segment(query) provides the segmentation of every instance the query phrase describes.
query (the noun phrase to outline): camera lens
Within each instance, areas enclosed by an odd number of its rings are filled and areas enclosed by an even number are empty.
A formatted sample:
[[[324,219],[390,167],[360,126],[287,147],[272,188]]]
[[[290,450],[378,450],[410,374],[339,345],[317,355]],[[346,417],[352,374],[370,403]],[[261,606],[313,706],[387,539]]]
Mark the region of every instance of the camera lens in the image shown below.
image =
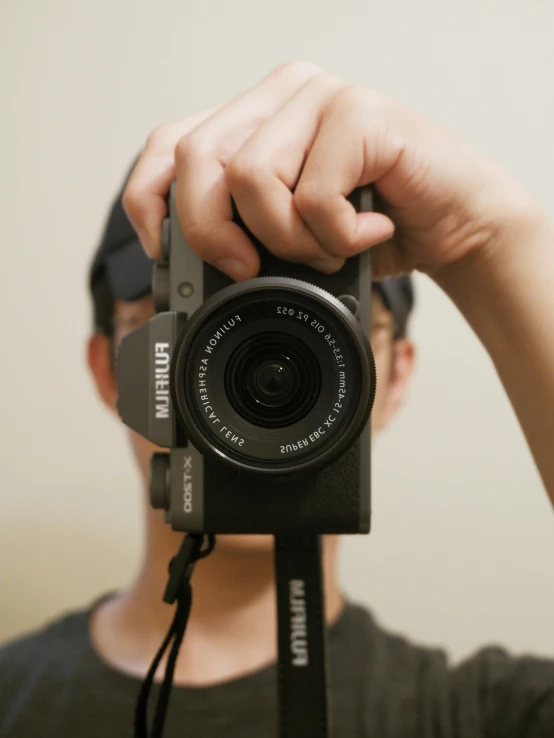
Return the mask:
[[[286,401],[291,389],[293,383],[292,372],[285,364],[274,361],[268,361],[258,368],[255,375],[255,385],[253,389],[250,384],[249,388],[257,401],[263,404],[272,405],[279,405]]]
[[[320,288],[302,281],[276,277],[262,277],[226,287],[208,298],[187,323],[176,344],[172,360],[172,400],[180,424],[186,436],[203,452],[238,469],[277,474],[324,467],[347,450],[361,432],[368,418],[375,391],[375,371],[371,349],[359,323],[340,301]]]
[[[282,428],[297,422],[307,415],[317,401],[321,387],[321,373],[318,361],[309,347],[292,335],[275,331],[252,336],[241,343],[230,356],[225,373],[225,389],[230,403],[239,416],[250,423],[263,428]]]

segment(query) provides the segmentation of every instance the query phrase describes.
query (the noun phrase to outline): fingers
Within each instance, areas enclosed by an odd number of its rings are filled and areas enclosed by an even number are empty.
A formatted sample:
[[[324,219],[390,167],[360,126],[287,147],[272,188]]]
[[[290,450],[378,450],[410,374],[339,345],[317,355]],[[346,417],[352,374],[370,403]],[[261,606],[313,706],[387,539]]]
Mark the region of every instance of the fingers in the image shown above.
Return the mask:
[[[337,257],[349,257],[392,237],[395,226],[387,216],[376,212],[358,214],[345,198],[354,188],[377,181],[393,167],[401,153],[401,148],[390,142],[383,143],[390,128],[390,116],[386,102],[377,93],[353,87],[344,87],[333,99],[322,118],[322,122],[306,161],[294,195],[295,206],[305,222],[329,255]]]
[[[159,257],[161,250],[161,228],[162,222],[167,213],[165,198],[175,177],[174,153],[177,142],[187,133],[212,114],[213,110],[208,110],[181,120],[160,126],[149,137],[142,153],[127,183],[122,200],[122,204],[146,251],[153,258]]]
[[[272,252],[283,259],[307,263],[327,273],[338,270],[346,258],[391,237],[395,229],[390,219],[379,213],[357,214],[345,197],[355,188],[383,178],[400,156],[402,147],[387,139],[390,116],[386,100],[373,92],[345,84],[309,63],[299,62],[279,67],[255,87],[221,107],[162,127],[153,132],[130,178],[123,199],[124,207],[148,253],[155,258],[160,254],[161,223],[166,214],[165,198],[173,178],[176,182],[177,209],[183,232],[194,251],[237,281],[256,275],[259,269],[259,254],[243,230],[233,223],[232,196],[246,225]]]
[[[319,67],[308,63],[300,63],[284,66],[264,79],[259,85],[221,108],[179,141],[175,151],[176,196],[179,219],[186,239],[195,252],[205,261],[214,265],[236,281],[255,276],[259,269],[259,256],[257,250],[241,228],[233,222],[231,198],[225,174],[225,168],[249,138],[289,100],[306,82],[320,73]]]
[[[323,272],[332,273],[342,266],[344,259],[390,238],[395,230],[392,221],[384,215],[377,213],[358,214],[345,197],[355,188],[377,180],[393,166],[399,155],[398,147],[382,144],[390,121],[390,113],[379,95],[344,84],[340,79],[326,75],[318,75],[301,87],[272,118],[259,127],[228,164],[225,170],[226,182],[246,225],[279,258],[306,263]]]
[[[259,269],[259,254],[243,230],[233,220],[231,201],[223,176],[223,166],[210,150],[203,151],[201,146],[194,139],[188,140],[186,138],[181,140],[176,149],[176,168],[179,173],[176,178],[176,203],[178,216],[184,235],[192,249],[205,261],[212,264],[236,281],[255,276]]]
[[[330,258],[296,209],[292,193],[318,129],[322,109],[326,101],[344,84],[340,79],[326,75],[316,75],[305,84],[269,119],[252,134],[224,169],[225,181],[243,219],[251,231],[269,250],[282,259],[310,264],[323,271],[333,272],[342,266],[343,258]]]

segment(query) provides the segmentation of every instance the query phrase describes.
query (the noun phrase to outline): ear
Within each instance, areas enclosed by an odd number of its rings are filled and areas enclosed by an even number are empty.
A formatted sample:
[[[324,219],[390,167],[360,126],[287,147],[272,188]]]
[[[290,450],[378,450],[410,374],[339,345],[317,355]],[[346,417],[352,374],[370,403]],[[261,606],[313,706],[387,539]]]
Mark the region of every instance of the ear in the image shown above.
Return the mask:
[[[398,411],[405,400],[415,364],[415,347],[411,340],[407,338],[402,338],[394,341],[392,349],[393,353],[391,371],[387,387],[386,399],[384,401],[381,411],[379,421],[379,428],[386,426]]]
[[[109,338],[103,334],[95,333],[90,337],[87,347],[87,359],[89,367],[93,376],[97,391],[104,402],[112,411],[117,412],[117,384],[114,369],[112,355],[112,344]]]

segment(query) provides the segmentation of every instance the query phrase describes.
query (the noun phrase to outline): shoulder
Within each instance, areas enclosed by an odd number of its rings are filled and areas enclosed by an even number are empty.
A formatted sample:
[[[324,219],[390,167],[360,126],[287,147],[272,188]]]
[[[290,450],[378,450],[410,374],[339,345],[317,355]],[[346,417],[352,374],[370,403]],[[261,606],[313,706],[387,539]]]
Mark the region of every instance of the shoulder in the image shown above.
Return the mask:
[[[373,669],[391,677],[398,671],[404,674],[420,675],[425,665],[443,672],[448,672],[448,660],[446,652],[439,648],[424,646],[416,644],[403,635],[383,628],[371,613],[361,605],[349,603],[340,624],[341,629],[342,648],[358,661],[362,661]]]
[[[30,693],[39,688],[44,691],[50,685],[71,679],[76,667],[83,658],[87,658],[91,648],[88,633],[89,609],[68,613],[48,623],[39,629],[0,646],[0,713],[14,701],[16,697],[24,693]]]
[[[63,614],[47,623],[40,628],[0,645],[0,675],[5,668],[16,666],[20,664],[28,664],[30,659],[42,660],[56,654],[58,648],[77,643],[88,633],[88,621],[90,610],[84,609]]]
[[[498,728],[502,726],[507,732],[511,730],[516,735],[527,735],[527,730],[531,728],[537,732],[532,734],[554,736],[554,660],[537,655],[525,654],[515,655],[500,647],[487,647],[482,649],[456,667],[452,673],[453,688],[459,693],[465,693],[470,689],[475,690],[479,696],[481,709],[487,724]]]
[[[386,705],[390,713],[403,712],[408,720],[421,708],[426,700],[443,702],[447,687],[449,667],[446,653],[441,649],[417,645],[404,636],[383,628],[369,611],[360,605],[349,604],[340,624],[340,632],[331,632],[329,642],[332,671],[345,688],[354,688],[359,694],[360,709],[365,709],[369,703]]]
[[[445,651],[416,645],[403,636],[382,628],[368,610],[358,605],[349,604],[336,629],[331,631],[329,641],[331,683],[334,702],[339,706],[336,717],[344,735],[350,730],[350,734],[390,736],[432,736],[426,727],[429,714],[439,724],[447,699],[448,663]]]
[[[533,655],[515,655],[502,648],[492,646],[480,649],[460,664],[452,665],[445,650],[416,644],[405,637],[382,628],[366,609],[350,604],[343,620],[344,630],[341,647],[346,652],[338,657],[342,673],[356,678],[365,694],[371,694],[394,713],[409,715],[412,722],[419,716],[432,715],[439,723],[453,725],[463,735],[480,736],[501,728],[511,735],[527,735],[526,730],[533,729],[536,736],[554,736],[554,660]]]

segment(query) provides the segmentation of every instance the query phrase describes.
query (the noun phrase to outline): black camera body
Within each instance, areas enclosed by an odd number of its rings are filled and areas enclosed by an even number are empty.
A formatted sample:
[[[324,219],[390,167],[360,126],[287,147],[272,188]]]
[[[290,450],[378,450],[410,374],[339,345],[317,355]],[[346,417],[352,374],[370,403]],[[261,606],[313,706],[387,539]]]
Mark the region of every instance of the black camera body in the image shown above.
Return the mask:
[[[152,506],[165,510],[166,520],[175,530],[186,532],[298,534],[367,533],[370,525],[370,414],[375,392],[375,367],[369,342],[371,314],[371,278],[368,252],[349,259],[339,272],[327,276],[305,266],[277,259],[249,233],[261,254],[261,269],[258,278],[237,284],[195,255],[186,242],[177,217],[172,186],[169,217],[163,222],[163,258],[155,265],[153,292],[156,315],[123,339],[118,354],[119,412],[125,424],[167,451],[152,455],[150,493]],[[367,188],[354,191],[349,199],[358,212],[371,210],[371,191]]]

